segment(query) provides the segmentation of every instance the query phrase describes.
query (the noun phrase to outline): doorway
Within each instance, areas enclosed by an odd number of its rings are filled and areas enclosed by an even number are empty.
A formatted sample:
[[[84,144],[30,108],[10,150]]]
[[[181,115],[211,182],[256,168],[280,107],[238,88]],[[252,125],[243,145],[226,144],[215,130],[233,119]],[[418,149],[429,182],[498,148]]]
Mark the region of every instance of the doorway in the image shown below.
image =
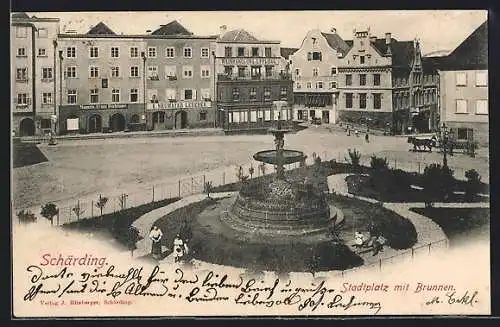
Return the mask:
[[[30,118],[24,118],[20,123],[20,136],[34,136],[35,132],[35,126],[33,120]]]
[[[96,114],[93,115],[89,117],[88,125],[88,129],[89,133],[98,133],[102,132],[102,119],[100,115]]]
[[[109,125],[110,129],[114,132],[119,131],[123,131],[125,128],[125,119],[123,115],[119,113],[115,113],[115,114],[111,116]]]
[[[155,130],[164,129],[165,127],[165,113],[161,111],[156,111],[152,113],[153,125],[153,129]]]
[[[174,128],[178,129],[182,129],[187,128],[187,112],[185,111],[178,111],[175,115],[175,123]]]

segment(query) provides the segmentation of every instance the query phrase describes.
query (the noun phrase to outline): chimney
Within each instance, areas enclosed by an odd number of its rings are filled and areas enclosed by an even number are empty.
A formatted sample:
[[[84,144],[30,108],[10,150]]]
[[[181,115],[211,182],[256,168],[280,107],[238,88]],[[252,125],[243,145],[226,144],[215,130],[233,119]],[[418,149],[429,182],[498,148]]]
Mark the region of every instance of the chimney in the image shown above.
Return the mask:
[[[371,36],[370,38],[370,42],[374,43],[377,39],[377,37],[375,36]]]
[[[388,46],[391,42],[391,33],[387,32],[389,33],[385,33],[385,37],[386,43]]]
[[[337,32],[335,27],[332,27],[330,30],[331,33],[336,34]]]
[[[227,28],[227,26],[225,25],[221,25],[219,28],[220,34],[224,34],[226,32]]]

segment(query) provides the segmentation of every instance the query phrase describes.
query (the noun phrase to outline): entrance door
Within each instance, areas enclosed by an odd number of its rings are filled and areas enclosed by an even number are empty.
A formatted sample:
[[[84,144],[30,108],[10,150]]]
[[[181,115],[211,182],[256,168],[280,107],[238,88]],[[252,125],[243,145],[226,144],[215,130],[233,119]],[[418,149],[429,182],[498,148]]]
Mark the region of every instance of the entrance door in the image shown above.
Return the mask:
[[[89,117],[88,128],[89,133],[98,133],[102,132],[102,119],[100,115],[96,114],[93,115]]]
[[[328,124],[329,122],[329,111],[327,110],[323,110],[322,113],[322,119],[323,123],[324,123]]]
[[[165,113],[161,111],[160,111],[153,112],[153,116],[152,114],[153,120],[153,127],[155,130],[164,129],[165,127]]]
[[[20,136],[34,136],[35,132],[35,126],[33,120],[30,118],[24,118],[20,123]]]
[[[109,125],[112,131],[114,132],[119,131],[123,131],[125,128],[125,119],[123,115],[119,113],[115,113],[117,114],[112,115],[110,119],[110,123]]]
[[[187,128],[187,112],[185,111],[178,111],[175,115],[175,128],[178,129],[182,129]]]

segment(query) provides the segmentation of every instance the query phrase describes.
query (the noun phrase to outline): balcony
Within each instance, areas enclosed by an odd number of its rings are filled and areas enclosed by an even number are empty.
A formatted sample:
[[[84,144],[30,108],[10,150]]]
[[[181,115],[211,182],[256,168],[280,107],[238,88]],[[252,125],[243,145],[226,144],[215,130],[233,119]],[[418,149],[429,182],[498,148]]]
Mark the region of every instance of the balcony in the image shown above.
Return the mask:
[[[175,75],[170,75],[172,76],[167,76],[167,77],[169,81],[173,81],[177,80],[177,76]]]
[[[158,75],[150,75],[149,77],[148,75],[148,79],[152,81],[158,81],[160,80]]]
[[[50,77],[52,78],[42,78],[41,81],[42,83],[46,83],[53,82],[54,80],[54,78]]]
[[[217,76],[219,81],[250,81],[252,80],[256,81],[275,80],[290,80],[291,82],[291,76],[290,74],[282,73],[272,73],[274,74],[267,75],[263,74],[257,75],[246,74],[242,75],[234,74],[218,74]]]

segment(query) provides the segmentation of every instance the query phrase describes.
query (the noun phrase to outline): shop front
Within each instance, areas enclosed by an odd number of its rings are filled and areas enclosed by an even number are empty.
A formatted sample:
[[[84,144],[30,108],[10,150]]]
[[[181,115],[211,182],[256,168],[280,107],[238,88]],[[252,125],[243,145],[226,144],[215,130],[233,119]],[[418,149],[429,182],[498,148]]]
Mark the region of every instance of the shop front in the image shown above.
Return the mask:
[[[160,102],[154,103],[148,103],[146,108],[147,126],[147,130],[185,129],[188,128],[199,128],[214,127],[215,114],[211,101],[176,101],[165,103]]]

